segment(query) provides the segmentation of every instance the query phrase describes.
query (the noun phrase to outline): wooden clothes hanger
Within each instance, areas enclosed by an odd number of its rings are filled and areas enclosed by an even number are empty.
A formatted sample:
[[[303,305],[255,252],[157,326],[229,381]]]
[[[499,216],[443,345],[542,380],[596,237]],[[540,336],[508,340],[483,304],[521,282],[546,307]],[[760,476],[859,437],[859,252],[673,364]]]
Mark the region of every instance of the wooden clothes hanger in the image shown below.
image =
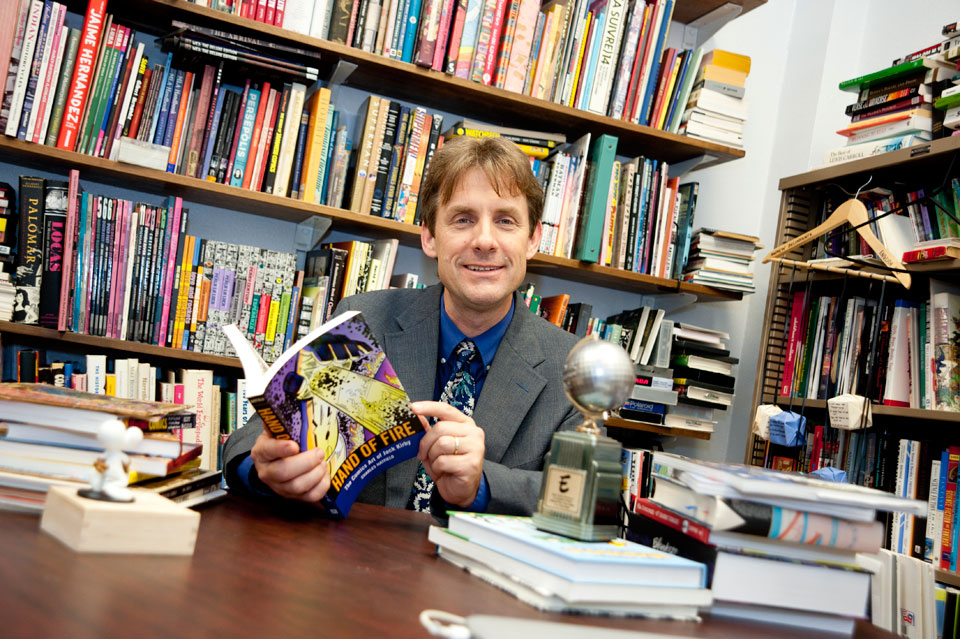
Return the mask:
[[[781,259],[782,256],[847,223],[851,224],[868,245],[885,265],[893,271],[893,277],[884,276],[852,269],[844,269],[836,267],[823,267],[819,269],[840,272],[860,277],[870,277],[874,279],[887,279],[898,282],[908,290],[911,285],[911,275],[903,271],[904,267],[898,256],[894,256],[883,244],[870,229],[868,212],[864,204],[858,198],[851,198],[837,207],[825,221],[816,227],[772,249],[763,259],[763,263],[774,261],[791,264],[803,268],[817,268],[816,265]]]

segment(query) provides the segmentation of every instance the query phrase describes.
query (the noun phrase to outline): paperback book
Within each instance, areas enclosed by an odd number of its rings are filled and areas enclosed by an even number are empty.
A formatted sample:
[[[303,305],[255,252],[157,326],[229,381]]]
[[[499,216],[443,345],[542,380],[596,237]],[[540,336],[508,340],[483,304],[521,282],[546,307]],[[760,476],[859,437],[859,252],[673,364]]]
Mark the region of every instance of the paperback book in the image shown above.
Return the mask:
[[[285,352],[269,367],[236,327],[230,324],[223,329],[241,360],[247,385],[248,400],[262,418],[266,431],[276,438],[294,440],[302,451],[322,447],[329,467],[331,484],[323,503],[335,517],[345,518],[360,491],[377,474],[416,455],[423,428],[419,420],[409,409],[410,401],[390,363],[361,315],[357,311],[339,315],[306,335]]]

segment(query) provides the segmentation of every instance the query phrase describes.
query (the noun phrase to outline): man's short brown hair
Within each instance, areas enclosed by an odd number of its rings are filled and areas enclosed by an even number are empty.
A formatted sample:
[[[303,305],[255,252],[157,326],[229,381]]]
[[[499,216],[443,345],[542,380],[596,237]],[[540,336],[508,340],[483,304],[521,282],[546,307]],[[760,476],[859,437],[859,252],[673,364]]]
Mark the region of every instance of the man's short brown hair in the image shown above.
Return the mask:
[[[467,136],[457,136],[445,142],[432,159],[421,187],[419,203],[422,224],[434,234],[437,209],[449,200],[463,176],[473,168],[478,168],[483,171],[496,193],[501,196],[505,194],[523,196],[527,204],[531,237],[541,218],[544,198],[543,191],[531,170],[529,158],[511,141],[498,137],[474,138]]]

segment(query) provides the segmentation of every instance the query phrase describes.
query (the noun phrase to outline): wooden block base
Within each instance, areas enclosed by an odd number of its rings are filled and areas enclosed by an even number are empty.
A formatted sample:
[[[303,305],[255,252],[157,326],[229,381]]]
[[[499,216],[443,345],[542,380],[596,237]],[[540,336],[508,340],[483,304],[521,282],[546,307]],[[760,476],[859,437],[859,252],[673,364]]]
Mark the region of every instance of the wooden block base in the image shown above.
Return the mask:
[[[131,503],[120,503],[94,500],[78,496],[76,487],[51,487],[48,493],[40,528],[77,552],[188,555],[193,553],[201,515],[150,491],[135,491],[135,500]]]

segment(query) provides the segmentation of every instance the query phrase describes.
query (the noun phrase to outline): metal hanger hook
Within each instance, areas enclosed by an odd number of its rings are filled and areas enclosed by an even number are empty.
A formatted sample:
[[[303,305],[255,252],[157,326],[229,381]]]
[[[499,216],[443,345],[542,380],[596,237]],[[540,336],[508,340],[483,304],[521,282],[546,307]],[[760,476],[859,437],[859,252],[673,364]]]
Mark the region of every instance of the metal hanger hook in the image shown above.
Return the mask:
[[[866,182],[860,187],[858,189],[855,196],[854,195],[854,199],[858,199],[860,193],[863,189],[869,185],[872,180],[873,176],[871,174]]]

